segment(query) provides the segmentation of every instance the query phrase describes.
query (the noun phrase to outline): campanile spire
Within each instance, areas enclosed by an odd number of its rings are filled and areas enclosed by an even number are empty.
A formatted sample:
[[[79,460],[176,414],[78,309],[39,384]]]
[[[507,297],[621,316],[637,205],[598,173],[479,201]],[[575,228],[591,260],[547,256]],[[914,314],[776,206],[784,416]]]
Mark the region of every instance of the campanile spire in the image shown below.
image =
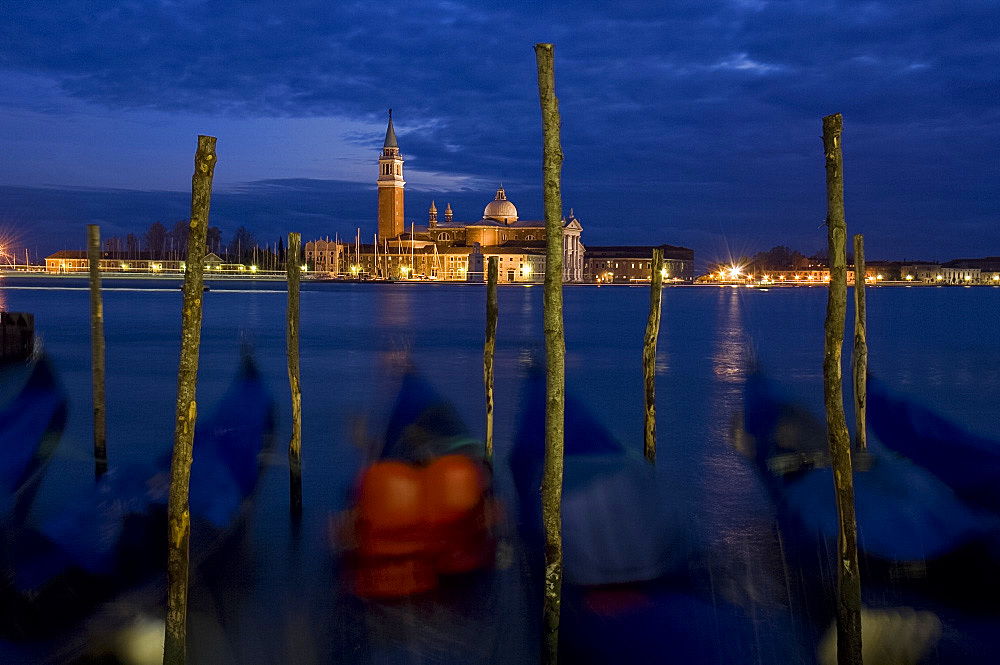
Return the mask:
[[[389,108],[389,118],[384,142],[379,159],[379,175],[377,179],[378,195],[378,235],[383,238],[395,238],[405,231],[404,215],[404,200],[403,159],[401,158],[392,119],[392,110]]]

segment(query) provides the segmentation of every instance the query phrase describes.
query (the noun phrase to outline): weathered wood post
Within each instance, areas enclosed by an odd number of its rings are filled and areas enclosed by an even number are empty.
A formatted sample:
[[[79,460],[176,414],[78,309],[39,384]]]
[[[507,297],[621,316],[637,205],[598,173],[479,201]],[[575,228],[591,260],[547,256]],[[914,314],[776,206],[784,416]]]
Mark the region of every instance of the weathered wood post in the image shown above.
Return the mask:
[[[105,372],[105,347],[100,269],[101,252],[100,247],[100,231],[98,225],[91,224],[87,226],[88,236],[88,253],[90,284],[90,317],[92,362],[92,383],[94,428],[93,437],[95,468],[95,477],[101,477],[107,470],[106,435]]]
[[[645,394],[645,410],[644,451],[646,459],[655,464],[656,450],[655,395],[655,374],[656,352],[661,313],[661,304],[663,269],[663,251],[657,248],[653,250],[649,313],[644,337],[643,356],[643,367]]]
[[[554,44],[540,43],[535,45],[543,132],[543,187],[546,236],[546,269],[543,288],[543,323],[546,352],[546,416],[545,451],[541,491],[542,515],[546,541],[543,616],[542,663],[553,665],[558,661],[558,635],[561,601],[562,563],[561,508],[564,457],[565,347],[562,311],[562,209],[560,175],[563,158],[560,142],[560,117],[554,87]]]
[[[293,517],[300,517],[302,509],[301,457],[301,396],[299,350],[299,313],[300,267],[299,258],[301,247],[301,233],[288,233],[288,258],[286,262],[287,286],[287,332],[286,336],[288,375],[290,384],[292,411],[292,431],[289,447],[290,481],[290,506]]]
[[[833,470],[839,521],[837,595],[837,630],[838,662],[842,665],[859,665],[862,661],[862,640],[860,610],[860,575],[858,566],[857,539],[850,439],[844,411],[842,388],[842,350],[846,313],[846,226],[844,209],[842,156],[841,147],[842,115],[834,114],[823,118],[823,137],[826,171],[828,212],[827,217],[830,279],[825,328],[823,375],[829,446]]]
[[[859,450],[865,450],[867,446],[866,427],[867,379],[868,351],[866,337],[866,308],[864,243],[862,234],[854,235],[855,274],[854,289],[855,312],[854,343],[852,358],[852,366],[856,428],[855,448]]]
[[[493,389],[494,383],[494,358],[498,312],[497,284],[498,280],[498,257],[492,256],[488,259],[487,282],[486,327],[486,336],[484,352],[484,377],[486,401],[486,426],[485,449],[486,458],[492,465],[493,455],[494,395]]]
[[[164,648],[164,665],[184,665],[186,658],[186,622],[189,570],[190,515],[189,508],[189,486],[193,443],[197,412],[196,389],[202,316],[203,274],[212,182],[216,160],[216,137],[199,135],[192,186],[191,216],[188,249],[183,287],[182,329],[175,428],[168,507],[168,571],[167,608]]]

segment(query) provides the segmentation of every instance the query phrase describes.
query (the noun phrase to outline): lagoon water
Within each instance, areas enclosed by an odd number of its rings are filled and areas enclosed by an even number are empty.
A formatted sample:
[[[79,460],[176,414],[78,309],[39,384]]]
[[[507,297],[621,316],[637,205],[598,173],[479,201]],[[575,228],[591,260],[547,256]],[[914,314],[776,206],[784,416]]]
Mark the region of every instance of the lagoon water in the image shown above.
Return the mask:
[[[230,566],[219,591],[193,592],[191,662],[316,663],[534,662],[535,610],[525,608],[523,582],[516,563],[507,569],[502,594],[475,614],[447,615],[420,605],[368,611],[368,619],[358,620],[351,604],[336,592],[335,567],[327,539],[329,517],[339,511],[362,458],[358,442],[378,434],[394,395],[393,360],[406,353],[437,388],[450,397],[477,436],[484,431],[482,375],[485,288],[475,285],[304,283],[301,296],[304,514],[301,533],[292,538],[287,509],[288,476],[285,449],[291,424],[285,353],[285,294],[283,282],[223,282],[205,293],[198,397],[201,414],[210,410],[234,375],[241,338],[250,341],[280,408],[277,450],[264,478],[246,553]],[[820,413],[825,288],[754,289],[682,287],[665,290],[657,367],[658,472],[680,492],[682,507],[719,568],[719,598],[738,592],[764,605],[776,587],[770,567],[779,559],[771,509],[749,465],[729,445],[730,421],[739,408],[747,364],[753,359]],[[917,397],[979,432],[995,434],[1000,418],[1000,288],[882,287],[868,290],[868,332],[871,370],[906,395]],[[176,281],[104,279],[109,461],[113,465],[155,456],[172,446],[181,299]],[[649,288],[580,286],[564,289],[568,390],[574,391],[621,440],[642,450],[641,350]],[[35,507],[36,519],[51,515],[92,481],[89,295],[85,278],[0,278],[0,307],[34,313],[36,329],[71,398],[69,422]],[[526,357],[543,353],[540,286],[501,286],[495,374],[496,433],[500,494],[509,494],[504,462],[515,430]],[[763,633],[757,646],[759,662],[800,662],[802,653]]]

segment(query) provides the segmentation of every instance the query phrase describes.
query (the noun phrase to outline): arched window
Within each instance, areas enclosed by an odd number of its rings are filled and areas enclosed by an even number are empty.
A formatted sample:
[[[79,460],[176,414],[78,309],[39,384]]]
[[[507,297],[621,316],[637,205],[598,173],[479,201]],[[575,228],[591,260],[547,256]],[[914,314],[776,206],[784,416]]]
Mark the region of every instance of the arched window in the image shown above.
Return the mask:
[[[534,235],[530,234],[529,234],[524,238],[527,240],[535,240]]]

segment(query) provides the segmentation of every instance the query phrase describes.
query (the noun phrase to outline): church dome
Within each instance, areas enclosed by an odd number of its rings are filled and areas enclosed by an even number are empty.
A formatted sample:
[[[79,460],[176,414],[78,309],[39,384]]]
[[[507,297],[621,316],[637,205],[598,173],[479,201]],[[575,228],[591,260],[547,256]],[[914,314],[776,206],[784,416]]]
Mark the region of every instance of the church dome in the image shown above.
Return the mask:
[[[483,215],[485,219],[491,219],[505,223],[517,222],[518,216],[517,210],[513,203],[506,199],[505,191],[502,186],[498,190],[495,199],[486,206]]]

